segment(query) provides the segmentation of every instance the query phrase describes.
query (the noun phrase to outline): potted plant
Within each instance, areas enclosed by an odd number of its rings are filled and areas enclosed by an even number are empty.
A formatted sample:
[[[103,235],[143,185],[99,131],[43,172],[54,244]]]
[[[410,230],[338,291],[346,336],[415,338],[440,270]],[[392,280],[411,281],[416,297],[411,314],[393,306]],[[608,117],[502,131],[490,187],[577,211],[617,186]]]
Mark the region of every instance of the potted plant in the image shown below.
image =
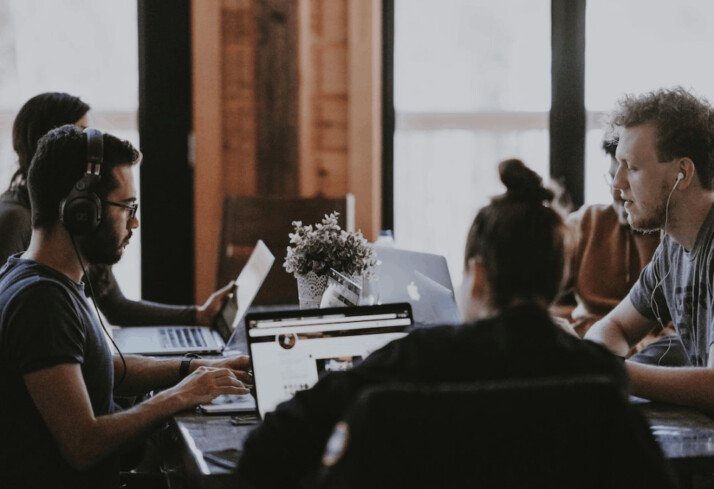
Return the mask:
[[[319,307],[321,298],[327,286],[330,268],[350,277],[361,285],[361,278],[377,264],[376,255],[372,247],[370,247],[360,231],[349,232],[341,229],[337,222],[338,212],[333,212],[323,218],[319,224],[303,226],[301,221],[293,221],[295,232],[289,234],[290,242],[283,266],[288,273],[292,273],[297,279],[299,298],[301,308]]]

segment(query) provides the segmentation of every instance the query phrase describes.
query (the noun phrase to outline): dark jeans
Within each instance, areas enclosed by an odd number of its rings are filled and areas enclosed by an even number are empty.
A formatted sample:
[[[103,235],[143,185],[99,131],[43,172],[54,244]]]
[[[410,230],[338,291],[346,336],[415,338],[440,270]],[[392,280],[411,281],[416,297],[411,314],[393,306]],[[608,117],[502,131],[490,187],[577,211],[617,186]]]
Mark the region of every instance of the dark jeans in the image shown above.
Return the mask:
[[[629,360],[639,363],[649,365],[674,367],[679,366],[689,366],[690,363],[677,334],[664,336],[659,338],[648,345],[644,349],[630,357]]]

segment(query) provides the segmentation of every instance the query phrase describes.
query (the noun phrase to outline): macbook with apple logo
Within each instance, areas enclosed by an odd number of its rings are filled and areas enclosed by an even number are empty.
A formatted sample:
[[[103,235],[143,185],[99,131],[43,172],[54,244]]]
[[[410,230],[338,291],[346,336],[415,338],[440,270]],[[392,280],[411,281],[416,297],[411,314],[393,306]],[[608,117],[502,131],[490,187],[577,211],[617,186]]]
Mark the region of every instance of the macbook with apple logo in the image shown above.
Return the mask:
[[[404,302],[411,303],[415,325],[422,326],[449,324],[457,324],[461,322],[454,296],[453,288],[446,259],[440,255],[375,245],[374,249],[378,260],[370,286],[373,301],[380,304]]]

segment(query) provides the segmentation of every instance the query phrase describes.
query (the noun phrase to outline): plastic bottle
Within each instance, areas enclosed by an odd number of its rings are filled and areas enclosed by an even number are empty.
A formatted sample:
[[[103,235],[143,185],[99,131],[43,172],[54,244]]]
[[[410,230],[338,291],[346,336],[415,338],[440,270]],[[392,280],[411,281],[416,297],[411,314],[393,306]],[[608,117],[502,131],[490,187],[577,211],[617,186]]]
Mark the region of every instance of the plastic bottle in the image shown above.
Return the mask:
[[[383,246],[388,247],[394,247],[394,240],[393,233],[391,229],[381,230],[375,242],[375,245]]]

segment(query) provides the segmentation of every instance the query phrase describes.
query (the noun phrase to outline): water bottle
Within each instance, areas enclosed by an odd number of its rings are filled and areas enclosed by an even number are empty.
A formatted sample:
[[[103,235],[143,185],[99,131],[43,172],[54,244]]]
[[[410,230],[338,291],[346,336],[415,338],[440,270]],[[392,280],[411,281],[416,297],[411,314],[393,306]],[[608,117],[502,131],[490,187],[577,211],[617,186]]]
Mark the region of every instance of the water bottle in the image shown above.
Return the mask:
[[[394,240],[393,233],[391,229],[381,230],[375,242],[375,245],[383,246],[388,247],[394,247]]]

